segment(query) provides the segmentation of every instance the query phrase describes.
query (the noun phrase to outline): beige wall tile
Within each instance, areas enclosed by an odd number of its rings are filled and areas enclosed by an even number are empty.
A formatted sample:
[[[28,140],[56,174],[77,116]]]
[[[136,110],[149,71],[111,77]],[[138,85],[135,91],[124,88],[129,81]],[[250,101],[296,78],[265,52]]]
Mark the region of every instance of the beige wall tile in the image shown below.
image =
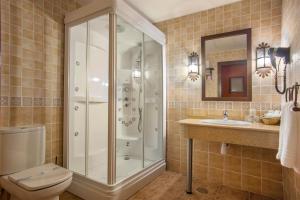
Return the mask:
[[[9,111],[9,107],[7,107],[1,106],[0,109],[0,126],[3,127],[7,127],[9,124],[9,118],[10,120]]]
[[[10,125],[14,126],[18,126],[32,124],[33,120],[33,111],[32,107],[11,107],[10,110]]]
[[[262,162],[262,177],[265,178],[273,180],[282,181],[282,168],[280,164],[275,164],[266,162]]]
[[[283,197],[283,187],[281,182],[274,182],[266,179],[262,179],[262,191],[263,193],[273,197],[277,199],[282,199]]]
[[[276,158],[277,150],[267,149],[262,149],[262,160],[265,161],[276,163],[280,163],[279,162]]]
[[[224,167],[224,158],[223,156],[219,154],[209,153],[209,167],[217,168],[219,169],[223,169]]]
[[[223,110],[227,109],[231,118],[238,119],[243,119],[248,113],[250,108],[256,108],[259,115],[270,109],[280,109],[280,96],[274,91],[274,82],[272,78],[259,79],[255,73],[255,64],[254,60],[252,65],[253,77],[253,102],[203,102],[201,99],[201,80],[192,82],[187,78],[185,62],[189,53],[193,51],[201,52],[200,40],[202,36],[247,28],[252,28],[252,54],[255,55],[255,48],[262,41],[270,43],[275,46],[280,45],[281,35],[281,0],[269,0],[265,1],[255,0],[243,0],[243,1],[182,17],[161,22],[156,24],[167,36],[167,55],[168,89],[167,93],[168,101],[168,119],[167,124],[168,148],[173,149],[166,152],[172,154],[166,158],[180,163],[180,167],[175,167],[171,166],[171,168],[178,172],[186,172],[186,142],[184,138],[179,136],[173,138],[173,135],[182,135],[184,131],[180,126],[174,128],[177,120],[193,117],[196,118],[205,118],[210,117],[221,118]],[[230,145],[228,152],[226,156],[220,154],[221,143],[210,143],[195,140],[194,145],[195,156],[194,154],[195,166],[206,166],[206,155],[208,155],[208,169],[201,172],[207,171],[208,180],[221,183],[221,178],[212,176],[215,175],[223,176],[224,173],[232,173],[236,172],[240,177],[244,177],[244,183],[250,191],[262,193],[261,187],[262,173],[261,162],[277,163],[275,156],[275,152],[259,148],[247,147],[235,145]],[[274,181],[279,180],[279,174],[269,174],[270,179]],[[179,146],[180,143],[180,150],[173,151],[174,146]],[[245,161],[241,164],[238,160]],[[278,171],[273,171],[273,173],[278,173]],[[173,154],[179,154],[179,157]],[[245,174],[253,174],[248,176]]]
[[[242,173],[245,174],[249,175],[256,176],[260,177],[261,175],[261,162],[257,160],[247,159],[243,158],[242,161]]]
[[[223,184],[230,187],[234,188],[241,189],[241,175],[240,173],[228,172],[224,172],[224,182]]]
[[[46,159],[47,162],[55,161],[57,156],[58,163],[62,163],[62,106],[49,107],[45,107],[46,90],[51,87],[51,101],[55,98],[60,98],[62,101],[63,87],[63,62],[64,27],[63,18],[65,13],[77,8],[79,5],[76,0],[72,1],[31,1],[26,0],[20,1],[12,0],[1,4],[1,57],[3,68],[1,65],[1,88],[0,92],[1,104],[5,101],[1,99],[7,99],[11,103],[3,107],[4,106],[0,105],[0,127],[7,126],[14,126],[36,124],[44,124],[47,128]],[[60,10],[60,17],[54,16],[52,12]],[[47,85],[45,80],[50,77],[54,81]],[[50,65],[52,70],[46,71],[46,67]]]
[[[193,162],[197,165],[208,165],[208,152],[202,151],[200,151],[194,150],[193,157]]]
[[[209,169],[208,167],[208,178],[209,182],[217,184],[223,184],[223,170],[221,169],[214,168],[210,167]]]
[[[206,181],[208,178],[208,166],[204,165],[193,165],[193,176],[200,179],[202,181]]]
[[[261,189],[261,179],[253,176],[243,175],[242,178],[242,189],[248,191],[253,192],[259,194],[260,194],[262,190]]]
[[[240,174],[242,166],[241,163],[241,157],[227,156],[225,156],[224,169],[227,170],[237,172],[239,172]]]

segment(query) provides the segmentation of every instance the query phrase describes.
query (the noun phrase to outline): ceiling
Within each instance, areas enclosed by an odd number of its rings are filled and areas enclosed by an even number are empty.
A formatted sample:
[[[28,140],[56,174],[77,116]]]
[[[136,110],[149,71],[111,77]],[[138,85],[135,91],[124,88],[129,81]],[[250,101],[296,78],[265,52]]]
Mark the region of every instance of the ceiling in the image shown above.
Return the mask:
[[[206,10],[227,4],[239,1],[241,0],[123,0],[125,1],[141,13],[151,21],[153,22],[157,22],[190,14],[204,10]],[[88,3],[94,0],[77,0],[83,5]]]

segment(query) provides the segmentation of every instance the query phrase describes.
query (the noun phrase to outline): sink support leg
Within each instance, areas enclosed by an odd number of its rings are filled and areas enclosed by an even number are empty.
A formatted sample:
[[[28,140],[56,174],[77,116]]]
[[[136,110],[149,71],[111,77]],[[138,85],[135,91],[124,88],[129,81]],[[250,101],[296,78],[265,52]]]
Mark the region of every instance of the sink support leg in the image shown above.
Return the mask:
[[[188,194],[192,194],[192,166],[193,150],[193,139],[189,138],[187,142],[187,178],[186,193]]]

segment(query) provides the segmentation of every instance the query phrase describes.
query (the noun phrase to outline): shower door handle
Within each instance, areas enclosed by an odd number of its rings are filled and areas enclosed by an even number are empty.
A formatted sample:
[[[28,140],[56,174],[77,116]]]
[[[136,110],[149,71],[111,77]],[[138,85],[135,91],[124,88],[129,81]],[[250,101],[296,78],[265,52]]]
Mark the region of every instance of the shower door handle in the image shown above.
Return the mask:
[[[138,130],[141,134],[142,130],[142,108],[138,108],[139,112],[139,116],[138,125]]]

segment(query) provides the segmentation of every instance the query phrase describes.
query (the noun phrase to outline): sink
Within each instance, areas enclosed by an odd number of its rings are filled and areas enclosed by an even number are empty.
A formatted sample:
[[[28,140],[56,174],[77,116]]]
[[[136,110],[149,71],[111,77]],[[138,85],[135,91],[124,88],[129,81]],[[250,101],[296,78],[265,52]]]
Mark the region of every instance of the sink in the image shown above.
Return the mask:
[[[209,124],[213,124],[224,125],[236,126],[251,125],[251,123],[249,122],[236,120],[232,120],[218,119],[201,119],[200,122]]]

